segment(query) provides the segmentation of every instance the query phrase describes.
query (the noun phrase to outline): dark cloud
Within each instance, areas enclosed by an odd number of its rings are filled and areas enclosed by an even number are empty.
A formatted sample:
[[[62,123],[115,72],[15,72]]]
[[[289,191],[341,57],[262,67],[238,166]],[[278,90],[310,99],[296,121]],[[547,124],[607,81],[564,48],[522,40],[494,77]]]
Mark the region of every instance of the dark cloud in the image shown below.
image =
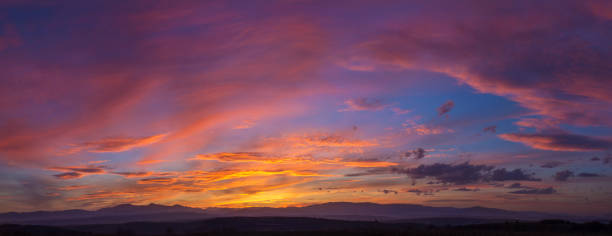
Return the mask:
[[[524,188],[526,187],[520,184],[522,183],[514,183],[508,186],[506,187],[508,188],[512,188],[510,189],[517,188]]]
[[[444,183],[463,184],[473,183],[482,181],[485,177],[487,172],[493,168],[492,166],[480,165],[473,165],[467,162],[455,165],[438,163],[430,165],[421,165],[415,168],[403,169],[396,168],[392,169],[393,172],[405,174],[414,179],[419,179],[429,177],[434,178]]]
[[[415,195],[419,195],[423,192],[421,190],[417,189],[408,189],[410,190],[406,190],[406,192],[413,193],[417,194]]]
[[[450,100],[443,104],[437,109],[438,111],[439,116],[445,115],[446,114],[452,110],[454,106],[454,102],[451,100]]]
[[[612,141],[609,140],[580,135],[566,133],[544,134],[532,134],[510,133],[508,134],[501,134],[499,135],[502,139],[514,142],[519,142],[537,149],[559,151],[582,151],[605,150],[612,147]]]
[[[483,132],[497,133],[496,132],[496,128],[498,128],[494,125],[492,126],[488,126],[484,128],[483,127]]]
[[[578,176],[581,177],[589,178],[594,177],[602,177],[604,176],[599,174],[593,173],[581,172],[583,173],[579,173]]]
[[[481,200],[469,199],[435,199],[433,200],[427,200],[424,202],[433,203],[441,203],[458,202],[481,202]]]
[[[394,194],[398,194],[398,192],[394,190],[393,190],[384,189],[380,191],[384,193],[384,194],[388,194],[392,193]]]
[[[424,158],[427,153],[426,152],[423,148],[418,148],[411,151],[405,153],[404,156],[407,157],[411,157],[411,156],[418,160]]]
[[[414,189],[408,189],[410,190],[406,190],[406,192],[413,193],[418,196],[423,195],[432,195],[434,194],[434,190],[429,190],[431,189],[426,190]]]
[[[455,191],[470,192],[476,192],[481,190],[477,188],[471,189],[464,187],[460,188],[459,188],[452,190]]]
[[[79,178],[83,175],[77,172],[64,172],[66,173],[62,173],[53,175],[54,176],[57,178],[64,179],[72,179]]]
[[[515,169],[511,171],[508,171],[504,168],[500,168],[502,169],[498,169],[494,170],[490,179],[490,180],[495,181],[539,181],[540,179],[535,178],[534,179],[533,174],[529,174],[527,173],[523,170],[519,168],[520,169]]]
[[[497,181],[541,181],[532,175],[519,168],[509,171],[504,168],[495,169],[495,166],[479,165],[474,165],[467,162],[455,165],[451,164],[437,163],[429,165],[421,165],[415,168],[409,168],[405,169],[394,167],[390,168],[391,172],[396,173],[405,174],[414,179],[433,178],[442,183],[449,183],[458,185],[482,182]]]
[[[475,165],[468,162],[457,164],[452,164],[438,163],[427,165],[423,164],[413,168],[390,167],[370,168],[363,172],[346,174],[347,177],[354,177],[372,175],[388,174],[392,173],[399,174],[403,174],[413,179],[413,185],[416,184],[414,180],[428,178],[433,178],[433,180],[428,181],[427,184],[453,184],[460,185],[484,182],[499,181],[540,181],[540,179],[534,177],[534,174],[530,174],[519,168],[510,171],[504,168],[495,168],[494,166],[482,165]]]
[[[602,160],[598,157],[596,156],[590,159],[592,161],[598,161]]]
[[[54,175],[56,177],[62,179],[70,179],[79,178],[85,175],[92,174],[102,174],[106,172],[107,166],[87,166],[83,167],[53,167],[49,168],[50,170],[66,172]]]
[[[565,163],[557,161],[551,161],[549,162],[543,163],[543,164],[539,166],[542,168],[554,168],[559,166]]]
[[[564,182],[568,180],[569,178],[574,176],[574,173],[572,171],[568,170],[563,170],[565,171],[560,171],[556,173],[555,172],[554,178],[557,182],[558,181]]]
[[[534,188],[519,190],[510,192],[510,193],[517,194],[553,194],[557,192],[554,188],[550,187],[546,188]]]

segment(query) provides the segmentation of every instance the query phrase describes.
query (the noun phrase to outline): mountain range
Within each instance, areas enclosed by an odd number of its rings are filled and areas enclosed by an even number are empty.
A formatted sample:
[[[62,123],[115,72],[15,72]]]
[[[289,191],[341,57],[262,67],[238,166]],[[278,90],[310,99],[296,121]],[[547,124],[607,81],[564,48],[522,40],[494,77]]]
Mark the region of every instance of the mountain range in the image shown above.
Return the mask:
[[[463,222],[456,219],[467,220],[471,223],[487,220],[513,220],[534,221],[546,219],[563,219],[573,221],[587,221],[597,219],[593,217],[579,217],[567,215],[527,211],[511,211],[492,208],[476,207],[465,208],[443,207],[437,207],[409,204],[386,204],[339,202],[326,203],[302,207],[271,208],[267,207],[233,208],[208,208],[204,209],[187,207],[179,205],[168,206],[155,204],[143,205],[124,204],[92,211],[84,210],[42,211],[18,213],[14,212],[0,214],[0,224],[60,225],[75,225],[114,224],[130,222],[171,222],[190,221],[226,217],[303,217],[358,221],[403,222],[434,223],[439,219],[443,219],[447,222]]]

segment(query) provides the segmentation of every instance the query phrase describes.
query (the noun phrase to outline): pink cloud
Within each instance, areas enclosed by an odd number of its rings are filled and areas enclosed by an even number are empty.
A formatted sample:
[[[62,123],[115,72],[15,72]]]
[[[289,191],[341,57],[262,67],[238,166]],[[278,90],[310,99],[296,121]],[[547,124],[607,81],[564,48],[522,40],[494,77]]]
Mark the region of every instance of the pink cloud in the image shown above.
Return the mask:
[[[352,99],[349,99],[344,102],[346,106],[347,107],[339,110],[340,112],[355,111],[375,111],[383,109],[389,105],[387,104],[386,104],[382,101],[378,99],[372,98],[356,98]]]
[[[507,134],[503,134],[497,135],[502,139],[515,142],[519,142],[537,149],[557,151],[583,151],[606,150],[612,148],[612,141],[610,140],[591,137],[580,135],[566,133],[546,134],[532,134],[511,133]]]
[[[608,25],[589,12],[583,2],[563,2],[561,7],[548,10],[547,3],[535,4],[525,7],[520,4],[516,6],[523,14],[517,15],[502,11],[482,12],[494,9],[504,9],[513,3],[495,3],[496,8],[490,8],[474,4],[462,4],[461,8],[464,14],[456,14],[437,17],[439,12],[435,10],[426,15],[413,16],[416,19],[389,23],[390,27],[384,33],[374,36],[370,42],[358,45],[382,63],[405,69],[424,69],[448,74],[481,92],[504,96],[545,117],[576,125],[612,125],[607,117],[612,116],[612,105],[611,84],[607,80],[612,76],[610,66],[611,56],[602,52],[610,49],[610,45],[602,42],[612,41],[612,36],[606,33]],[[427,28],[410,22],[428,22]],[[586,34],[593,35],[589,38],[581,36]],[[570,13],[567,9],[577,9]],[[580,23],[587,18],[588,22]],[[571,23],[559,24],[566,21]]]

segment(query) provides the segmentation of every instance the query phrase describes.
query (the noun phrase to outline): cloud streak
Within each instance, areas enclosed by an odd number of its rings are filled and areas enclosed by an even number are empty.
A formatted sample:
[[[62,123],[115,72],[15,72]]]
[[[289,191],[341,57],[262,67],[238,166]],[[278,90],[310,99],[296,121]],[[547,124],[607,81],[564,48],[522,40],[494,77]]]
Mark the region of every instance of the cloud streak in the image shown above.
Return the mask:
[[[587,151],[606,150],[612,148],[612,141],[609,140],[580,135],[564,133],[558,134],[536,134],[514,133],[510,133],[508,134],[503,134],[497,135],[503,139],[509,141],[522,143],[533,148],[545,150],[560,151]]]
[[[389,105],[387,104],[386,104],[382,101],[378,99],[372,98],[356,98],[352,99],[347,99],[344,103],[347,107],[339,110],[340,112],[357,111],[374,111],[381,110],[387,107]]]

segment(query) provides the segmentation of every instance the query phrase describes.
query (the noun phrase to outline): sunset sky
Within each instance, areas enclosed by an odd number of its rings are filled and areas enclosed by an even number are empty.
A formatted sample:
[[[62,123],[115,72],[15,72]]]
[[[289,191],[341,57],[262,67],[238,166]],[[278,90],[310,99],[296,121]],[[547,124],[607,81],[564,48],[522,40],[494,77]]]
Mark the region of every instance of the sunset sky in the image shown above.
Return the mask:
[[[198,207],[300,206],[336,201],[421,204],[430,206],[483,207],[590,215],[612,214],[612,1],[430,1],[387,0],[371,1],[308,1],[50,1],[0,0],[0,212],[75,209],[95,209],[125,203],[179,205]]]

